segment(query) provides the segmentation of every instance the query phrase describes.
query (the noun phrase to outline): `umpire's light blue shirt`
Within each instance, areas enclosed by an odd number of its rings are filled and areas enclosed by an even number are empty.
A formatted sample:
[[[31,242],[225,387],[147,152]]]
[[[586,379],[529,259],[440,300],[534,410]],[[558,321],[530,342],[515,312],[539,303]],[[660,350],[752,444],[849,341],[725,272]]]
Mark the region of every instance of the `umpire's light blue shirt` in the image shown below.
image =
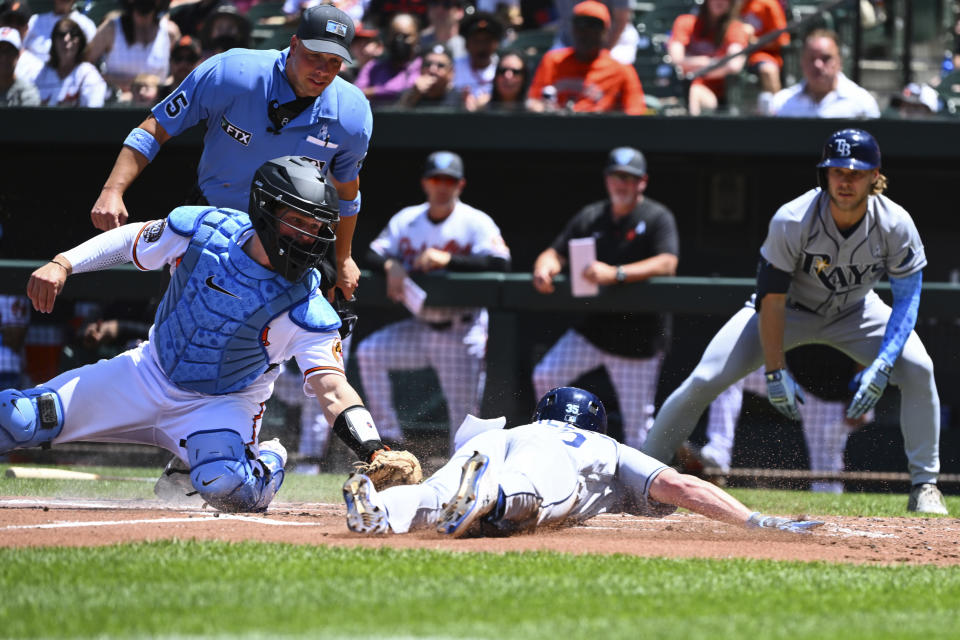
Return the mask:
[[[248,211],[249,187],[256,169],[268,160],[285,155],[304,156],[341,182],[351,181],[358,176],[372,133],[372,115],[368,101],[359,89],[338,77],[323,91],[314,103],[276,133],[267,130],[275,128],[268,116],[268,104],[275,99],[281,104],[297,99],[286,75],[285,66],[289,51],[235,49],[212,57],[196,67],[173,93],[154,107],[152,112],[160,125],[173,137],[203,120],[208,124],[198,171],[198,184],[211,205]]]

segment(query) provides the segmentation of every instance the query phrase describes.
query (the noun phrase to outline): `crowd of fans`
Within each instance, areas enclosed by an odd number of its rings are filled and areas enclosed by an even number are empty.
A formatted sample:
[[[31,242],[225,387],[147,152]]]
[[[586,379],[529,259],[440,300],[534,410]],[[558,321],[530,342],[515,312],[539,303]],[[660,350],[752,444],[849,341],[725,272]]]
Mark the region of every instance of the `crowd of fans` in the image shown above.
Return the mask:
[[[736,110],[761,115],[817,117],[880,117],[879,99],[891,116],[919,117],[940,111],[944,105],[935,85],[954,70],[954,58],[960,58],[960,34],[939,70],[889,95],[858,86],[843,74],[843,52],[852,45],[818,24],[790,37],[787,0],[692,0],[687,4],[673,2],[677,14],[665,34],[650,33],[627,0],[336,0],[332,2],[357,22],[352,64],[343,66],[342,77],[362,88],[375,108],[443,107],[469,111],[506,110],[596,112],[709,114],[728,107],[730,81],[747,77],[756,89]],[[44,0],[43,11],[32,12],[29,0],[1,0],[0,13],[0,106],[151,106],[170,93],[194,66],[211,56],[236,47],[283,48],[298,23],[302,11],[325,0]],[[671,75],[677,96],[651,98],[652,79],[640,74],[640,49],[660,48],[657,83]],[[789,46],[799,61],[800,81],[784,88],[784,53]],[[864,23],[875,24],[883,17],[871,10],[864,12]]]

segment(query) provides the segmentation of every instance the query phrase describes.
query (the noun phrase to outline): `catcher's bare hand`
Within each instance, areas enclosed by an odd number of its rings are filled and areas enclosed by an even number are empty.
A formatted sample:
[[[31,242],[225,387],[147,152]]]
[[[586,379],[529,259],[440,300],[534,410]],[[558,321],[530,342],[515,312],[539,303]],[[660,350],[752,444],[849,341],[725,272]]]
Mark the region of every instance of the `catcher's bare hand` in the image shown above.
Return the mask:
[[[27,295],[36,311],[49,314],[53,309],[56,298],[62,290],[69,274],[68,269],[70,265],[64,258],[58,256],[57,262],[48,262],[33,272],[30,277],[27,287]]]

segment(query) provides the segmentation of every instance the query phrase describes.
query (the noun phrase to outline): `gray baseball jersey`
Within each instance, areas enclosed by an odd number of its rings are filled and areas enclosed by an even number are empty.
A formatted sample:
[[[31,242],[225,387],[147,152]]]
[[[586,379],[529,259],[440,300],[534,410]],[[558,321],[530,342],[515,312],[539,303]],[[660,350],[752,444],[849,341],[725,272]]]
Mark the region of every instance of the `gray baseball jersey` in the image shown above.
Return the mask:
[[[376,503],[385,509],[393,533],[434,526],[443,510],[443,505],[457,490],[464,462],[477,451],[488,456],[490,461],[489,473],[494,474],[504,494],[505,506],[504,520],[519,525],[537,526],[579,522],[602,513],[623,512],[650,517],[662,517],[675,512],[676,506],[658,502],[649,496],[651,483],[667,466],[602,434],[582,430],[565,423],[548,420],[507,429],[493,427],[474,436],[461,445],[448,463],[421,484],[392,487],[375,496]]]
[[[784,319],[783,343],[785,351],[804,344],[818,343],[831,345],[865,366],[875,359],[881,347],[891,310],[872,289],[881,276],[905,277],[922,269],[927,264],[916,227],[906,211],[884,196],[869,196],[866,215],[845,237],[834,224],[827,195],[816,188],[781,207],[772,220],[760,254],[775,267],[792,275]],[[668,461],[693,430],[705,408],[724,390],[764,363],[758,318],[751,301],[713,337],[695,369],[663,404],[641,450],[659,460]],[[931,360],[917,334],[912,331],[893,367],[889,383],[901,387],[900,421],[912,484],[935,482],[939,469],[939,401]]]
[[[814,189],[781,207],[770,221],[768,235],[761,249],[761,255],[776,268],[794,275],[788,293],[788,301],[825,316],[834,316],[860,303],[885,273],[893,277],[903,277],[919,271],[926,265],[924,250],[914,223],[907,211],[883,195],[869,197],[866,215],[856,229],[845,239],[838,229],[829,210],[829,197],[819,189]]]

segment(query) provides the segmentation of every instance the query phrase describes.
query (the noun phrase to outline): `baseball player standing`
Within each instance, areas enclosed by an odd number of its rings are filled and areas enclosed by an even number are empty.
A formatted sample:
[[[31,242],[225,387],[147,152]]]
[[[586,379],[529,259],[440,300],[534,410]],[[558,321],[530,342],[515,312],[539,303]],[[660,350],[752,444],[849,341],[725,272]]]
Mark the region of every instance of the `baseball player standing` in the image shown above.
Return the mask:
[[[318,289],[320,277],[315,268],[333,242],[339,207],[336,192],[312,163],[289,155],[266,163],[255,172],[248,214],[225,208],[186,206],[173,210],[166,219],[117,227],[57,256],[32,274],[26,291],[38,312],[50,312],[69,275],[106,268],[130,261],[142,271],[170,266],[172,278],[160,304],[147,342],[118,356],[66,372],[35,388],[0,391],[0,454],[17,448],[77,441],[130,442],[164,447],[188,465],[191,487],[211,505],[223,511],[263,511],[283,484],[286,452],[277,440],[260,443],[258,436],[265,404],[282,362],[294,356],[304,373],[304,392],[316,396],[334,430],[363,460],[398,454],[385,451],[371,417],[343,373],[338,316]]]
[[[348,528],[356,533],[400,533],[433,526],[442,534],[459,537],[469,532],[500,536],[550,525],[578,523],[602,513],[625,513],[653,517],[669,516],[679,506],[713,519],[750,528],[762,527],[803,534],[824,523],[767,516],[752,511],[722,489],[692,476],[681,474],[635,449],[606,436],[606,413],[601,401],[594,394],[571,386],[552,390],[539,401],[531,423],[504,430],[505,419],[477,420],[470,415],[458,433],[459,448],[450,461],[422,484],[376,491],[366,475],[352,474],[343,486]]]
[[[918,232],[907,211],[883,195],[887,178],[880,173],[881,155],[877,141],[865,130],[843,129],[828,137],[818,167],[819,187],[783,205],[771,219],[768,235],[760,251],[756,296],[715,335],[694,371],[663,404],[642,451],[660,460],[668,460],[692,430],[704,409],[721,391],[763,364],[770,404],[792,419],[801,418],[796,404],[804,398],[785,363],[785,351],[802,344],[818,342],[835,347],[866,367],[852,379],[856,392],[845,415],[857,419],[874,406],[890,381],[901,388],[900,421],[912,484],[907,510],[935,514],[948,513],[936,483],[939,470],[939,399],[934,378],[933,363],[914,331],[926,258]],[[873,290],[873,285],[886,273],[894,296],[892,310]]]
[[[533,272],[533,285],[542,294],[554,292],[553,278],[561,272],[568,259],[568,241],[574,238],[596,238],[596,260],[582,274],[586,280],[603,286],[644,281],[651,277],[675,275],[678,262],[678,235],[674,216],[665,206],[644,196],[648,181],[646,162],[641,152],[628,146],[610,151],[604,175],[608,199],[585,206],[535,261]],[[568,384],[587,371],[604,365],[609,375],[623,416],[624,442],[636,448],[642,444],[652,421],[659,372],[672,328],[672,318],[666,314],[591,313],[580,325],[567,331],[536,366],[533,373],[533,384],[538,398],[552,388]]]
[[[349,48],[355,33],[353,20],[332,5],[319,5],[306,10],[288,49],[283,51],[235,49],[209,58],[190,73],[180,86],[152,109],[151,115],[128,135],[90,216],[97,229],[107,230],[125,223],[128,217],[122,194],[156,155],[165,142],[203,120],[206,124],[196,189],[187,204],[206,204],[246,211],[249,195],[249,185],[256,169],[270,159],[288,154],[309,158],[338,190],[340,209],[334,264],[325,265],[323,276],[342,290],[348,300],[359,282],[359,271],[351,256],[352,237],[361,203],[358,175],[372,134],[372,116],[368,101],[358,89],[337,76],[343,62],[351,62]]]
[[[387,297],[396,302],[403,302],[408,273],[506,271],[510,269],[510,253],[498,227],[489,215],[462,202],[459,197],[466,185],[463,162],[459,155],[448,151],[438,151],[429,155],[421,181],[427,199],[424,203],[404,208],[394,215],[370,246],[368,261],[386,274]],[[394,405],[389,372],[431,367],[436,371],[448,408],[451,443],[455,427],[465,414],[478,414],[485,382],[485,356],[488,333],[488,315],[485,309],[423,306],[414,317],[392,324],[372,334],[358,345],[356,354],[360,375],[374,416],[385,438],[399,442],[403,437]]]

